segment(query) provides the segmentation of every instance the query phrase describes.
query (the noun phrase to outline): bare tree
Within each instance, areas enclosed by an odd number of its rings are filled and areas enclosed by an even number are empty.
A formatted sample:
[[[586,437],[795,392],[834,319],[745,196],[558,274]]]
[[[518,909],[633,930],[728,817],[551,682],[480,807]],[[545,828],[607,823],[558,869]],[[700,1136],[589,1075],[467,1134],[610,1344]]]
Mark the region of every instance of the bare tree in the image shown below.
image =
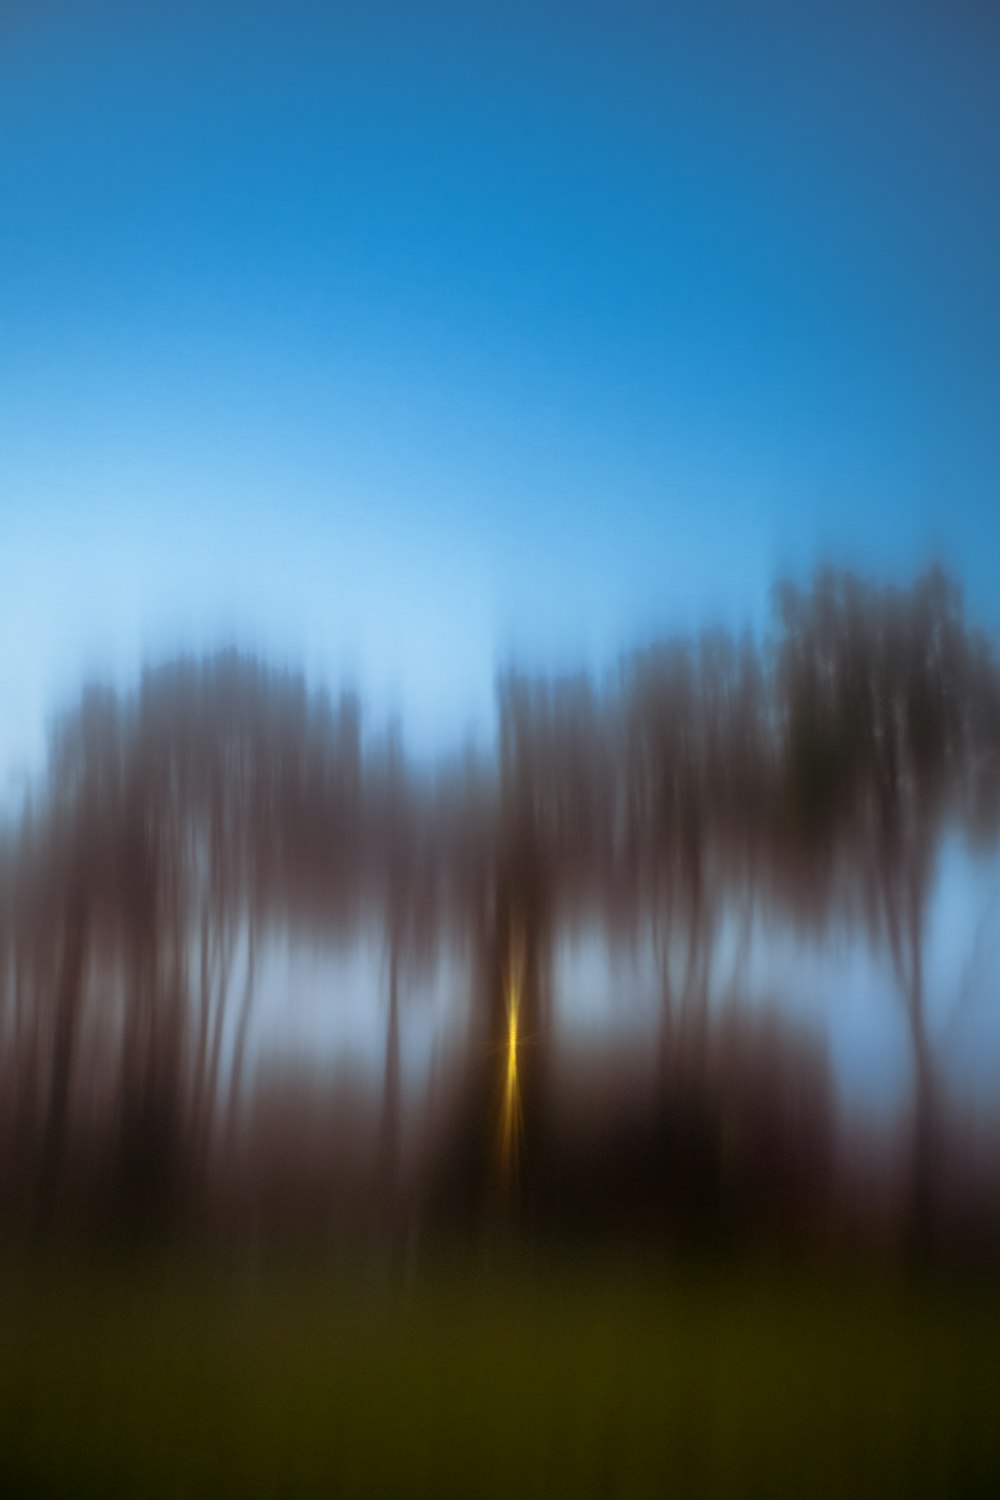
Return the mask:
[[[931,1229],[937,1093],[926,1015],[923,954],[928,903],[937,851],[945,821],[960,812],[966,750],[967,644],[956,587],[937,570],[927,574],[908,592],[870,587],[849,574],[821,573],[810,597],[784,587],[778,600],[785,634],[780,647],[791,837],[801,901],[856,910],[851,893],[859,893],[870,932],[885,939],[905,1009],[914,1073],[914,1231],[924,1241]]]

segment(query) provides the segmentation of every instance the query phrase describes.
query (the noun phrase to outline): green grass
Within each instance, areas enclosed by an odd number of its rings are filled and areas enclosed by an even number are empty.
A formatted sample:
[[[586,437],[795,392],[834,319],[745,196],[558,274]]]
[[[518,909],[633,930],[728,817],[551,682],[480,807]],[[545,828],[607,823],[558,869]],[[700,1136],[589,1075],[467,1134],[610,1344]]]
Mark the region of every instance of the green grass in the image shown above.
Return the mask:
[[[540,1496],[859,1495],[1000,1495],[1000,1292],[960,1288],[930,1290],[874,1277],[771,1277],[743,1272],[681,1278],[664,1272],[584,1269],[512,1274],[445,1273],[409,1280],[326,1271],[231,1275],[174,1267],[139,1270],[5,1270],[0,1276],[0,1495],[143,1497],[317,1495]]]

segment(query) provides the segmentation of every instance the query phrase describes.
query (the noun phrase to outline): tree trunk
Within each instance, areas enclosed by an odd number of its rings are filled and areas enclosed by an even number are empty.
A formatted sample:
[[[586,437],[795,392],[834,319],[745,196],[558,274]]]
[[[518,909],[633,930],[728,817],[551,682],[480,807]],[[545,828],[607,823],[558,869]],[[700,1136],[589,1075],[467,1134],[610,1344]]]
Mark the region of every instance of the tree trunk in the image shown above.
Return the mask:
[[[676,1046],[677,1017],[675,1013],[675,999],[671,965],[672,903],[666,898],[662,913],[654,914],[652,928],[654,959],[659,969],[660,981],[660,1018],[658,1048],[658,1070],[661,1095],[665,1100]]]
[[[910,875],[900,911],[890,880],[885,883],[885,913],[892,959],[906,1011],[913,1069],[913,1125],[908,1233],[911,1247],[918,1258],[924,1258],[931,1251],[935,1225],[936,1155],[936,1122],[937,1092],[926,1022],[922,958],[926,879],[918,872]]]
[[[389,984],[384,1076],[378,1147],[378,1184],[383,1208],[390,1213],[398,1185],[401,1125],[401,1075],[398,988],[398,939],[394,933],[389,940]]]
[[[238,1132],[240,1103],[242,1095],[247,1037],[254,990],[256,958],[256,936],[254,916],[252,910],[248,916],[247,945],[247,969],[243,996],[235,1035],[230,1082],[228,1116],[226,1138],[230,1152],[234,1149]]]
[[[213,1128],[218,1122],[222,1046],[228,1003],[232,962],[235,939],[234,924],[230,924],[230,931],[220,933],[218,940],[219,967],[215,980],[214,1013],[205,1087],[203,1091],[201,1129],[201,1145],[207,1162],[212,1144]],[[228,922],[220,909],[215,916],[221,928]]]
[[[83,892],[73,892],[67,912],[55,1005],[52,1060],[48,1101],[42,1141],[39,1204],[39,1223],[44,1228],[50,1217],[64,1151],[83,977],[89,936],[89,913]]]
[[[914,1071],[914,1097],[911,1226],[913,1248],[922,1257],[932,1251],[935,1227],[937,1103],[936,1084],[926,1024],[922,962],[922,902],[917,892],[912,895],[909,917],[910,967],[907,1007]]]
[[[216,944],[211,943],[210,909],[206,900],[202,913],[200,943],[200,961],[198,1007],[198,1027],[195,1048],[191,1101],[190,1134],[195,1153],[200,1149],[205,1090],[208,1071],[208,1053],[212,1004],[211,1000],[214,981],[214,961]]]

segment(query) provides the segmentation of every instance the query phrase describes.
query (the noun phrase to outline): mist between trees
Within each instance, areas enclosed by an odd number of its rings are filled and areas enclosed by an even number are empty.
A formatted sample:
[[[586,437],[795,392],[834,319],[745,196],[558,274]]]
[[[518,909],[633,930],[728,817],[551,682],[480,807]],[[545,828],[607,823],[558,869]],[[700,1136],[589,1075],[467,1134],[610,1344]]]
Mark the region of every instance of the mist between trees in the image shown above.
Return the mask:
[[[2,833],[0,885],[0,1215],[8,1230],[46,1235],[69,1228],[149,1237],[184,1231],[398,1240],[424,1228],[502,1236],[545,1233],[735,1241],[782,1234],[831,1241],[850,1232],[853,1165],[840,1166],[838,1117],[823,1047],[804,1029],[741,1005],[740,966],[758,929],[820,943],[836,930],[857,933],[887,958],[895,983],[883,998],[905,1018],[912,1078],[912,1123],[879,1230],[922,1250],[958,1242],[963,1223],[996,1248],[996,1225],[968,1185],[959,1104],[945,1089],[928,1024],[923,965],[930,896],[942,841],[954,833],[989,848],[1000,831],[1000,670],[993,642],[966,622],[957,584],[937,569],[898,589],[825,569],[806,591],[781,583],[765,638],[714,631],[633,650],[606,676],[547,677],[509,668],[498,676],[498,738],[490,754],[468,747],[429,765],[408,759],[399,729],[368,730],[357,695],[312,691],[302,677],[233,651],[148,668],[131,694],[92,684],[53,727],[45,779]],[[264,957],[276,938],[342,952],[374,930],[384,956],[371,1011],[385,1043],[379,1081],[248,1063],[248,1039]],[[611,952],[654,954],[658,1013],[653,1055],[578,1054],[556,1024],[553,957],[566,933],[597,933]],[[449,963],[460,976],[467,1006],[427,1107],[406,1104],[400,1013],[414,989]],[[737,934],[735,989],[718,962],[724,931]]]

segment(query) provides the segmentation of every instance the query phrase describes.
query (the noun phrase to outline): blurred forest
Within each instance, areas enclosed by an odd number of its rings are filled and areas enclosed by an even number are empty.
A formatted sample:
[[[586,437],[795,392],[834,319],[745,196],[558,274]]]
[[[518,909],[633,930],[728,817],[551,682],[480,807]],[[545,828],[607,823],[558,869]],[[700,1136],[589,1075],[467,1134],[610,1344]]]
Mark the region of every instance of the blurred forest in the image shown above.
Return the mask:
[[[233,650],[148,668],[131,694],[92,684],[53,727],[46,774],[1,832],[0,887],[0,1227],[11,1237],[71,1234],[156,1241],[173,1236],[407,1244],[418,1232],[729,1246],[779,1240],[834,1247],[864,1233],[921,1253],[1000,1250],[1000,1152],[984,1189],[964,1144],[961,1104],[945,1087],[928,1023],[924,966],[929,907],[942,841],[956,832],[983,849],[1000,834],[1000,667],[993,642],[965,622],[958,585],[937,569],[898,589],[827,569],[805,590],[778,585],[767,638],[722,632],[660,641],[625,656],[604,679],[501,672],[494,753],[468,747],[431,765],[408,758],[398,727],[369,733],[358,696],[311,691],[304,678]],[[784,1013],[741,1004],[740,960],[758,931],[820,942],[836,929],[855,932],[888,959],[908,1038],[912,1085],[911,1124],[873,1216],[854,1214],[869,1159],[841,1150],[842,1126],[822,1038]],[[267,947],[279,941],[342,951],[375,932],[383,959],[370,1006],[385,1052],[377,1079],[251,1060],[248,1042]],[[653,952],[657,974],[655,1057],[575,1050],[557,1024],[553,955],[567,933],[596,933],[612,953]],[[400,1016],[417,981],[455,964],[467,999],[456,1048],[424,1111],[407,1104]],[[718,961],[723,932],[737,933],[735,985]]]

